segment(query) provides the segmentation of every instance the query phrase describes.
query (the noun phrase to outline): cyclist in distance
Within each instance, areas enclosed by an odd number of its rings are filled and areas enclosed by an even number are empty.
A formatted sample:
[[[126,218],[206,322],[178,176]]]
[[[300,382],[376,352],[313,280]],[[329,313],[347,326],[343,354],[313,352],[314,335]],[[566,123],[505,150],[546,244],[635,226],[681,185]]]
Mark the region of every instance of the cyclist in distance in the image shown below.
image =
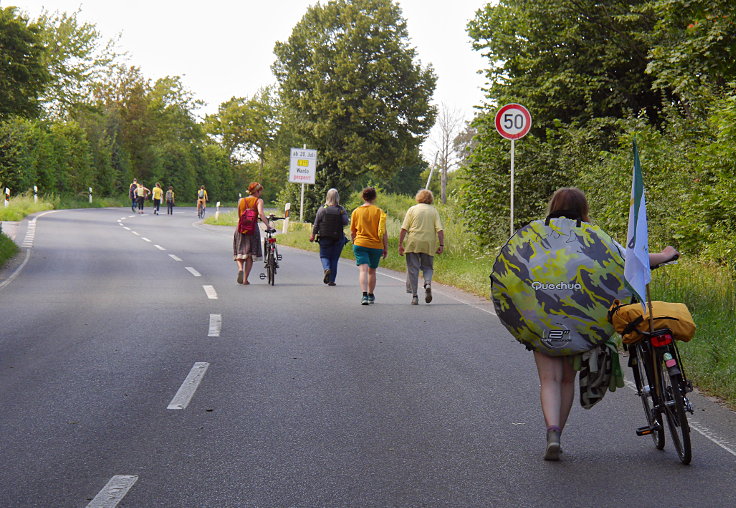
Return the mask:
[[[561,452],[560,443],[560,436],[564,428],[574,400],[576,371],[573,367],[573,356],[549,356],[539,351],[533,352],[540,383],[540,399],[547,431],[547,444],[544,459],[557,461]],[[585,222],[590,222],[588,202],[583,192],[576,188],[561,188],[554,193],[549,203],[549,216],[556,214],[572,219],[579,219]],[[678,253],[673,247],[669,246],[660,252],[649,254],[650,265],[656,265],[671,259]],[[626,250],[619,246],[622,258]]]
[[[203,213],[206,208],[206,204],[208,200],[208,195],[204,185],[203,184],[197,192],[197,207],[198,217],[202,217],[204,215]]]
[[[245,285],[249,285],[248,277],[252,268],[254,259],[259,260],[263,257],[260,232],[260,228],[256,227],[251,234],[242,234],[237,225],[234,232],[233,247],[233,256],[238,268],[237,283]],[[267,229],[271,227],[267,216],[265,215],[263,201],[260,196],[263,190],[263,186],[256,182],[252,182],[248,188],[249,197],[239,199],[238,206],[238,219],[242,216],[247,209],[256,210],[264,225]]]

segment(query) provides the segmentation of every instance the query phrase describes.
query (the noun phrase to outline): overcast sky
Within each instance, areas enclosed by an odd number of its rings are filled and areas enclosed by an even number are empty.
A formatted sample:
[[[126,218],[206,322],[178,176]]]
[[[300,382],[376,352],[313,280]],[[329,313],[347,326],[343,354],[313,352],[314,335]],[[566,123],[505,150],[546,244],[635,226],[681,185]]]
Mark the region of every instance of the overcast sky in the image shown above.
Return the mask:
[[[252,95],[257,89],[275,82],[270,67],[274,60],[273,49],[275,41],[287,41],[293,27],[302,17],[308,6],[317,2],[306,0],[145,0],[0,0],[2,6],[15,5],[35,19],[44,8],[49,11],[73,12],[81,7],[80,19],[95,24],[106,40],[121,33],[120,48],[128,52],[131,64],[141,67],[145,77],[153,80],[168,75],[182,76],[185,86],[207,104],[201,113],[205,114],[215,112],[219,104],[234,96],[241,97]],[[407,21],[411,45],[415,47],[423,65],[432,64],[438,77],[435,101],[456,110],[468,120],[472,117],[473,107],[482,103],[484,79],[477,72],[484,67],[484,61],[471,47],[465,28],[467,23],[488,0],[399,0],[404,17]]]

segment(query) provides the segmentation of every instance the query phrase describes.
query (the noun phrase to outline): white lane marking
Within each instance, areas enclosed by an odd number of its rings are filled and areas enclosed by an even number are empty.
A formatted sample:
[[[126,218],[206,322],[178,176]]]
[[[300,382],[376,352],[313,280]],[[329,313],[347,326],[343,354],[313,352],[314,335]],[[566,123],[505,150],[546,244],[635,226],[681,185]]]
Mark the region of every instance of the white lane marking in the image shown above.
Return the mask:
[[[118,219],[117,222],[117,223],[121,223],[122,221],[122,219]]]
[[[163,251],[167,250],[163,247],[159,245],[155,244],[154,243],[154,247],[155,247],[160,250]]]
[[[145,237],[141,237],[141,239],[145,241],[150,243],[151,241],[151,240]]]
[[[187,407],[209,366],[209,363],[205,362],[196,362],[190,371],[188,375],[174,397],[169,404],[167,409],[184,409]]]
[[[133,218],[137,216],[135,215],[130,215],[132,216],[127,216],[127,218]]]
[[[36,222],[37,218],[34,218],[29,221],[25,237],[21,246],[25,248],[32,248],[35,236],[36,228]]]
[[[137,481],[138,476],[132,475],[117,475],[112,477],[104,487],[87,506],[87,508],[115,508],[118,504]]]
[[[736,451],[730,446],[734,446],[726,440],[718,436],[705,426],[693,420],[689,420],[690,428],[696,431],[715,444],[736,457]],[[624,380],[625,385],[634,391],[637,392],[635,383],[629,380]]]
[[[123,226],[125,230],[131,231],[131,228],[126,226]]]
[[[174,260],[178,262],[182,262],[182,259],[173,254],[169,254],[170,257]]]
[[[139,236],[141,235],[137,232],[133,231],[131,231],[134,235]]]
[[[25,258],[19,267],[5,280],[0,283],[0,290],[12,282],[20,273],[27,263],[30,257],[30,248],[26,252]]]
[[[216,292],[214,287],[211,285],[203,285],[203,288],[209,299],[214,299],[212,300],[218,299],[218,296]]]
[[[219,337],[221,332],[222,320],[222,314],[210,314],[209,325],[208,337]]]
[[[192,267],[185,267],[185,269],[191,273],[194,277],[200,277],[201,275],[197,270]]]
[[[442,291],[437,291],[433,286],[432,290],[434,294],[441,294],[460,303],[464,304],[481,311],[492,315],[496,316],[495,310],[491,309],[484,308],[471,302],[466,301],[449,294]],[[401,278],[379,271],[376,272],[381,275],[398,281],[405,282],[405,278]]]

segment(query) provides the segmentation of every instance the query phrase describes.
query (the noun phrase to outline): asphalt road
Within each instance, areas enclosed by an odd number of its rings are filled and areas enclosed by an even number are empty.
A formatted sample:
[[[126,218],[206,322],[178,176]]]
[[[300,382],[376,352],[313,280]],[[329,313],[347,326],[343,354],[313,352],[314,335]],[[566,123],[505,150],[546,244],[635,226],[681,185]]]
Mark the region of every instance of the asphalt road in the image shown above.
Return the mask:
[[[564,455],[559,463],[543,462],[544,428],[538,401],[538,383],[531,355],[506,332],[487,302],[437,284],[431,305],[410,306],[401,274],[380,270],[375,305],[361,306],[355,265],[341,263],[336,287],[325,287],[317,255],[285,248],[275,287],[257,279],[263,263],[256,263],[249,287],[236,284],[231,229],[200,225],[193,209],[177,209],[175,216],[133,215],[125,209],[55,211],[31,217],[19,225],[16,241],[26,247],[0,275],[0,507],[126,506],[130,507],[435,506],[704,507],[736,505],[736,416],[713,401],[694,395],[693,464],[681,466],[670,444],[658,452],[649,437],[637,437],[633,430],[644,424],[640,401],[629,387],[610,393],[590,412],[575,405],[563,438]]]

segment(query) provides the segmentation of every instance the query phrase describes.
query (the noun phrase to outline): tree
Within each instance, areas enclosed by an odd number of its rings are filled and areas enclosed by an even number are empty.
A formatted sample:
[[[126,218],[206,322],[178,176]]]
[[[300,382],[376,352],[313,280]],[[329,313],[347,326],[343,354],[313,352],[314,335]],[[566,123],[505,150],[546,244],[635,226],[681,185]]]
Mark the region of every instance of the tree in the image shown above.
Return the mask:
[[[459,163],[459,155],[456,150],[454,142],[459,133],[461,127],[463,123],[463,118],[460,112],[456,109],[450,109],[444,102],[440,109],[436,124],[437,134],[433,142],[436,149],[436,163],[440,171],[441,185],[441,194],[440,198],[442,203],[446,203],[447,176],[449,171],[456,168]]]
[[[57,12],[50,14],[44,11],[39,17],[37,22],[41,29],[39,34],[44,47],[42,62],[50,74],[50,83],[42,95],[41,100],[52,117],[65,118],[74,107],[91,99],[91,88],[95,81],[102,79],[105,70],[120,56],[115,49],[117,41],[112,39],[102,44],[102,37],[94,24],[78,21],[79,10],[71,14]]]
[[[49,74],[43,64],[44,47],[39,35],[42,29],[37,25],[29,22],[27,18],[16,14],[16,7],[0,8],[0,121],[11,115],[18,115],[31,118],[37,116],[39,112],[38,98],[43,91],[50,78]]]
[[[630,112],[637,114],[643,110],[656,124],[662,105],[662,92],[652,89],[653,77],[647,73],[649,38],[656,20],[649,6],[650,0],[616,0],[605,2],[590,0],[501,0],[497,5],[487,4],[467,26],[475,48],[488,58],[489,67],[486,72],[489,83],[488,96],[492,104],[521,101],[532,113],[535,120],[533,131],[539,135],[556,119],[566,123],[600,117],[621,117]]]
[[[280,96],[285,107],[291,110],[291,128],[296,137],[319,152],[317,179],[307,198],[307,217],[311,217],[328,187],[335,187],[345,195],[359,175],[371,173],[379,180],[387,180],[402,167],[413,165],[419,158],[419,147],[434,122],[435,108],[429,103],[437,81],[433,69],[415,61],[417,51],[409,45],[407,26],[398,5],[390,0],[333,0],[323,5],[318,3],[310,8],[294,28],[287,42],[278,42],[275,47],[276,60],[273,69],[280,85]]]

